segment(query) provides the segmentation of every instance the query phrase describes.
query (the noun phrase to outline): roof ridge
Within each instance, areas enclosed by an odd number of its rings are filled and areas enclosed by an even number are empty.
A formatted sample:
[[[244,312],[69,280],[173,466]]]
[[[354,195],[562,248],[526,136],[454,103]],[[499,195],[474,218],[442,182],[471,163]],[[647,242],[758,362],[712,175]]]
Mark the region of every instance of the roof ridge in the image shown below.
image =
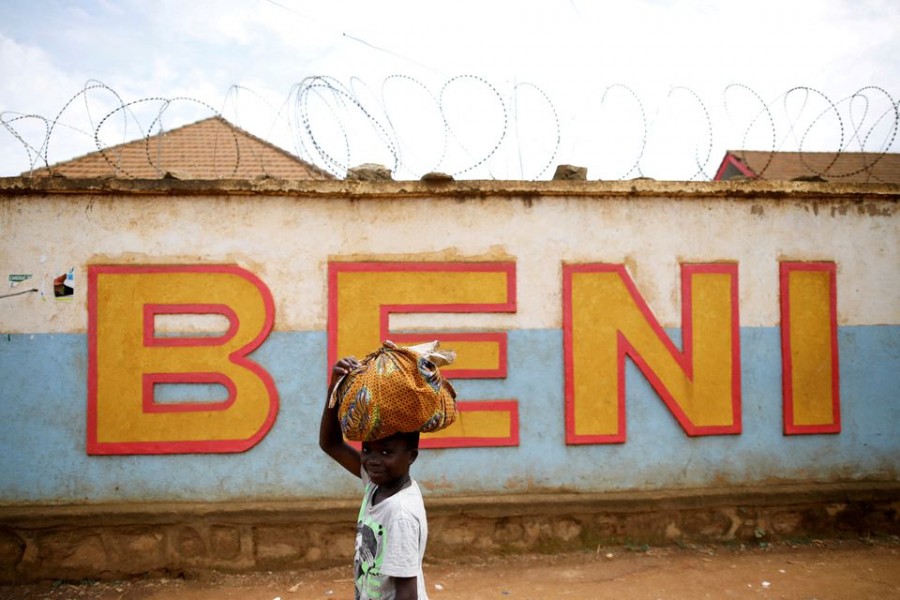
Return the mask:
[[[304,160],[298,156],[271,142],[257,136],[232,123],[220,115],[215,115],[209,119],[219,119],[226,125],[248,137],[290,158],[298,161],[321,174],[330,177],[334,177],[333,174],[310,162]]]
[[[238,135],[275,153],[298,164],[312,173],[327,178],[335,178],[333,174],[313,163],[309,162],[273,143],[257,136],[234,124],[220,114],[215,114],[208,117],[169,129],[163,129],[152,135],[145,135],[111,146],[100,148],[72,158],[25,171],[23,174],[48,173],[88,159],[102,158],[109,163],[109,154],[119,152],[126,148],[137,148],[140,144],[145,146],[157,139],[161,140],[162,136],[182,133],[187,129],[200,127],[211,122],[217,122],[230,130],[233,134]],[[251,154],[255,154],[251,148]]]
[[[802,181],[817,178],[824,181],[900,183],[900,153],[887,151],[881,152],[803,151],[741,150],[728,150],[725,155],[715,175],[716,180],[742,177],[775,180],[787,180]]]

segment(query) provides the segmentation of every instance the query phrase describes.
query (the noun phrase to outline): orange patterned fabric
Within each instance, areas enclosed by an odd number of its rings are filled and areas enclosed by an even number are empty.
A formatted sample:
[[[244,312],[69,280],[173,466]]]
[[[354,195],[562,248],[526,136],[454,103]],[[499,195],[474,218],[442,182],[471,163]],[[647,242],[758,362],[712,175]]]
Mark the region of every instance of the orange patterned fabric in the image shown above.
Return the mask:
[[[456,393],[449,381],[444,379],[431,356],[417,351],[417,347],[401,347],[386,340],[381,348],[362,359],[360,367],[345,376],[336,387],[331,401],[339,403],[338,413],[343,436],[352,441],[371,441],[387,437],[399,432],[431,432],[446,428],[456,420]]]

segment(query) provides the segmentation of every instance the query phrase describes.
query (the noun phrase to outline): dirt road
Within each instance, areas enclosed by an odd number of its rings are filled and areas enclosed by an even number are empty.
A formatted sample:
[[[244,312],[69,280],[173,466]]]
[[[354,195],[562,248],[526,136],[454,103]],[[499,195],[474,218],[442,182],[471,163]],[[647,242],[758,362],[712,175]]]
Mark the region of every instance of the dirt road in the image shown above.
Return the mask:
[[[813,542],[802,544],[780,544],[753,548],[712,546],[679,548],[609,547],[590,553],[473,558],[428,563],[425,570],[430,600],[543,600],[555,598],[637,600],[763,599],[824,600],[900,599],[900,538],[877,540]],[[33,585],[0,587],[1,600],[47,599],[54,600],[306,600],[348,599],[353,597],[349,567],[324,570],[245,574],[223,574],[101,582],[49,582]]]

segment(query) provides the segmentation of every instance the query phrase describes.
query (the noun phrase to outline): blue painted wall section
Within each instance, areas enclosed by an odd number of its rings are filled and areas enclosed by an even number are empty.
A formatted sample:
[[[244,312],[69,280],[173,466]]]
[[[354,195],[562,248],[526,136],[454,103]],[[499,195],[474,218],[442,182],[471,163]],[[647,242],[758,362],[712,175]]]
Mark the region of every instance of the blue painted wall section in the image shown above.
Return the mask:
[[[517,330],[509,332],[509,374],[504,380],[456,380],[459,399],[517,398],[520,406],[520,446],[514,447],[424,450],[413,472],[430,494],[476,494],[560,490],[580,492],[763,484],[767,482],[897,479],[900,458],[900,326],[856,326],[839,328],[842,432],[835,435],[784,436],[782,430],[781,349],[778,328],[741,328],[743,428],[741,435],[688,437],[634,365],[626,367],[628,440],[625,444],[566,446],[564,426],[562,332],[555,330]],[[252,356],[275,378],[282,407],[274,427],[260,444],[241,454],[203,454],[140,456],[89,456],[85,453],[87,340],[84,334],[44,334],[2,335],[0,349],[0,504],[43,504],[124,501],[206,501],[295,499],[342,496],[357,497],[357,482],[332,464],[317,446],[317,432],[328,372],[325,332],[274,332]]]

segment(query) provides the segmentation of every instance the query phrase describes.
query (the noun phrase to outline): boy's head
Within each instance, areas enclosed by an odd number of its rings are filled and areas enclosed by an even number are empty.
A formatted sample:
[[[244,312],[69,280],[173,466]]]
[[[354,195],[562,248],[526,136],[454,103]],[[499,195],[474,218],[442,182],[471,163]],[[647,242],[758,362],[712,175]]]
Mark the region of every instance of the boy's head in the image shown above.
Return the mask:
[[[408,476],[411,465],[417,459],[420,434],[416,432],[399,432],[388,437],[377,440],[362,443],[361,461],[363,466],[373,483],[379,485],[390,484]]]
[[[412,432],[399,432],[391,436],[403,440],[406,444],[408,449],[417,451],[419,447],[420,434],[417,430]]]

